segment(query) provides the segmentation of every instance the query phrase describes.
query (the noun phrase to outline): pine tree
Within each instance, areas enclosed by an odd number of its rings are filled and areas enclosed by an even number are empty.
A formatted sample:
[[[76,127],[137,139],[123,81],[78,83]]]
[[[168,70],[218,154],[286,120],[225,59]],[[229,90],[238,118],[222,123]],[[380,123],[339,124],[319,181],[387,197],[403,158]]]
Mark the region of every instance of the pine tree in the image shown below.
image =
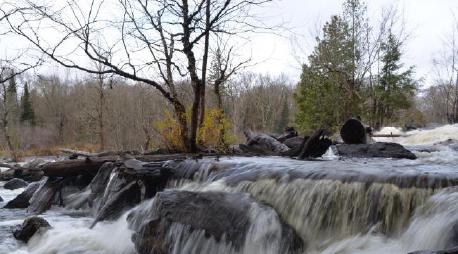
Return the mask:
[[[416,84],[412,77],[413,71],[413,67],[408,68],[407,71],[401,72],[402,64],[400,63],[402,54],[400,50],[401,44],[393,34],[389,33],[387,40],[382,46],[383,55],[382,60],[383,67],[381,72],[380,81],[376,88],[377,106],[376,127],[380,127],[385,125],[389,121],[391,122],[397,120],[396,116],[399,110],[410,108],[413,103],[412,99],[416,90]]]
[[[303,70],[298,88],[295,97],[298,109],[295,121],[301,131],[311,131],[321,128],[335,129],[345,120],[353,115],[359,114],[359,103],[354,95],[356,92],[351,89],[352,75],[354,67],[353,50],[353,44],[348,24],[345,20],[338,16],[333,16],[330,21],[326,23],[323,29],[323,39],[317,39],[317,45],[313,53],[309,57],[309,63],[303,65]]]
[[[31,124],[32,126],[35,125],[35,114],[32,105],[29,92],[28,84],[26,83],[24,87],[24,92],[21,101],[21,111],[22,109],[21,115],[21,119],[20,117],[21,122],[27,122]]]

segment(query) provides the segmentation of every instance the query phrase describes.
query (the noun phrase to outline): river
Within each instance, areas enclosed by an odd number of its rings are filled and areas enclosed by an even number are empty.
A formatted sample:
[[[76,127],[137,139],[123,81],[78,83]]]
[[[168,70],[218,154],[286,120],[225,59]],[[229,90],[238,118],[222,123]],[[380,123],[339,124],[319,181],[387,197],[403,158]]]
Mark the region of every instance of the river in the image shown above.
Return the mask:
[[[258,201],[272,208],[274,212],[260,212],[256,209],[250,210],[251,228],[242,249],[234,250],[222,243],[212,242],[197,232],[188,239],[174,243],[174,253],[196,253],[197,245],[205,242],[209,253],[278,253],[275,233],[278,228],[279,217],[292,228],[306,244],[305,254],[406,253],[419,250],[438,250],[458,245],[458,190],[453,186],[458,184],[458,148],[455,142],[445,142],[450,139],[458,140],[458,125],[449,125],[433,129],[412,131],[404,133],[394,128],[386,128],[381,132],[406,135],[398,138],[382,138],[378,141],[398,142],[410,149],[418,156],[418,160],[376,159],[343,159],[334,155],[331,150],[321,159],[316,161],[301,161],[276,157],[250,158],[236,157],[204,160],[198,163],[202,172],[212,165],[217,164],[236,173],[214,179],[170,184],[169,188],[204,192],[217,191],[236,193],[245,192]],[[32,238],[27,245],[17,242],[12,236],[11,231],[14,226],[21,223],[27,215],[23,209],[0,209],[0,253],[45,253],[74,254],[78,253],[105,254],[125,254],[136,253],[131,239],[132,233],[126,222],[127,213],[114,222],[102,222],[89,229],[93,219],[87,211],[76,211],[60,208],[53,208],[42,215],[53,227],[44,234]],[[11,191],[4,189],[0,182],[0,195],[4,200],[0,207],[20,193],[23,189]],[[140,209],[154,200],[144,202],[133,209]],[[179,228],[169,234],[180,234]],[[265,235],[268,230],[270,237],[266,241]],[[194,163],[185,161],[182,166]]]

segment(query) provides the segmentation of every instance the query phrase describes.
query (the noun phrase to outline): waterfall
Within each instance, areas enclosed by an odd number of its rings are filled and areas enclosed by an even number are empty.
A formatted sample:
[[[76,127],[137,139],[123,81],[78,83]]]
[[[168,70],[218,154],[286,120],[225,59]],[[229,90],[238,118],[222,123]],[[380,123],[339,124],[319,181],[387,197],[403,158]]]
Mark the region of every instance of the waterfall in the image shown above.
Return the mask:
[[[458,182],[456,166],[449,163],[434,163],[423,158],[417,161],[381,159],[351,159],[337,160],[330,150],[326,160],[302,161],[276,157],[237,157],[213,158],[198,160],[170,161],[163,166],[175,176],[152,199],[144,200],[114,221],[101,221],[94,228],[90,229],[93,218],[68,216],[69,210],[79,206],[69,206],[64,210],[52,210],[43,215],[54,227],[43,234],[34,236],[27,246],[23,246],[19,250],[2,252],[0,243],[0,253],[48,253],[71,254],[79,253],[116,254],[169,254],[194,254],[203,253],[242,254],[280,253],[291,254],[358,254],[406,253],[419,250],[440,250],[458,245],[458,189],[454,187]],[[119,171],[106,169],[101,176],[75,198],[87,199],[90,189],[98,198],[95,203],[104,202],[110,194],[118,192],[118,184],[124,183],[124,177],[117,184]],[[456,151],[449,150],[450,156],[456,160]],[[437,150],[438,156],[443,156],[443,150]]]

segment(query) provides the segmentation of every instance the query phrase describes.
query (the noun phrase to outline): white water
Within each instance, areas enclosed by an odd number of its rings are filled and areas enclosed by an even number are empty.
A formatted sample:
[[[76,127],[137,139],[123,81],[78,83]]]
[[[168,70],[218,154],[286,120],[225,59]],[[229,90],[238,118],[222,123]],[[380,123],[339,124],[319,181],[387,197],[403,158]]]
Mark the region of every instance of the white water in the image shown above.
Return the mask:
[[[435,143],[458,138],[458,125],[449,125],[434,129],[413,131],[404,133],[397,129],[385,128],[383,133],[398,132],[406,137],[383,139],[377,141],[398,142],[412,148],[420,160],[362,159],[340,159],[329,150],[322,160],[307,162],[275,157],[265,158],[222,158],[218,163],[226,167],[240,169],[242,174],[259,171],[262,178],[253,182],[245,181],[229,186],[230,176],[211,183],[192,182],[170,183],[168,188],[178,188],[195,191],[242,191],[250,193],[254,198],[274,208],[276,213],[263,211],[255,205],[250,210],[250,228],[242,249],[237,251],[229,244],[223,244],[212,238],[207,238],[201,230],[189,235],[183,234],[183,225],[173,225],[168,235],[177,241],[173,253],[231,253],[244,254],[279,253],[279,216],[288,223],[306,242],[308,248],[304,254],[369,254],[404,253],[425,249],[447,249],[453,225],[458,221],[458,189],[434,190],[430,189],[400,188],[392,184],[377,183],[369,185],[365,183],[347,183],[337,180],[346,178],[375,179],[391,179],[414,176],[458,178],[458,152],[447,145],[434,145]],[[100,222],[94,229],[89,229],[93,219],[71,211],[54,208],[42,216],[54,227],[45,233],[32,238],[28,245],[22,244],[12,238],[10,227],[21,223],[26,216],[24,210],[10,210],[0,209],[0,254],[12,253],[17,254],[132,254],[136,252],[131,240],[132,232],[128,229],[126,219],[127,213],[115,222]],[[322,180],[299,179],[291,181],[290,175],[283,173],[292,171],[316,175],[333,176]],[[375,225],[368,225],[372,205],[379,206],[381,222]],[[5,200],[0,207],[19,194],[22,190],[9,191],[2,188],[0,182],[0,196]],[[202,169],[196,176],[197,180],[204,181],[210,173],[212,162],[202,164]],[[147,214],[151,202],[140,205],[146,207],[143,212]],[[273,173],[277,174],[275,180],[268,178]],[[431,149],[424,152],[423,148]]]
[[[375,133],[376,134],[387,134],[402,135],[402,137],[388,138],[376,138],[377,141],[390,142],[394,142],[399,143],[403,145],[431,145],[440,142],[446,141],[450,139],[458,140],[458,124],[453,125],[447,125],[431,129],[427,129],[423,130],[422,129],[404,132],[399,128],[391,127],[386,127]]]

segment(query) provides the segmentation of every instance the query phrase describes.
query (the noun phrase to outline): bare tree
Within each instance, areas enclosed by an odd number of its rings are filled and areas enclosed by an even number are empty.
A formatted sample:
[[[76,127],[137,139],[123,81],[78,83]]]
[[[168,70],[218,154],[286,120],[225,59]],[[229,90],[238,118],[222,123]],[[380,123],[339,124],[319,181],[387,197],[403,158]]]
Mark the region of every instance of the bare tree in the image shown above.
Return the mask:
[[[119,0],[112,2],[100,0],[92,0],[84,2],[73,0],[47,5],[38,0],[25,0],[12,2],[3,6],[3,13],[15,13],[6,18],[14,32],[26,39],[47,56],[63,66],[95,74],[114,74],[136,82],[143,82],[157,89],[161,94],[172,105],[181,128],[181,137],[188,150],[197,150],[196,141],[200,105],[204,105],[204,95],[207,75],[208,49],[212,42],[210,34],[229,34],[235,31],[247,31],[256,28],[254,19],[251,14],[250,8],[264,4],[273,0],[200,0],[196,1],[180,0]],[[189,79],[193,89],[192,113],[189,130],[186,115],[186,105],[179,99],[177,91],[177,81]],[[95,62],[104,66],[103,70],[90,66],[88,62]],[[112,16],[102,10],[117,10]],[[56,39],[49,39],[51,32]],[[111,58],[106,57],[110,53]]]

